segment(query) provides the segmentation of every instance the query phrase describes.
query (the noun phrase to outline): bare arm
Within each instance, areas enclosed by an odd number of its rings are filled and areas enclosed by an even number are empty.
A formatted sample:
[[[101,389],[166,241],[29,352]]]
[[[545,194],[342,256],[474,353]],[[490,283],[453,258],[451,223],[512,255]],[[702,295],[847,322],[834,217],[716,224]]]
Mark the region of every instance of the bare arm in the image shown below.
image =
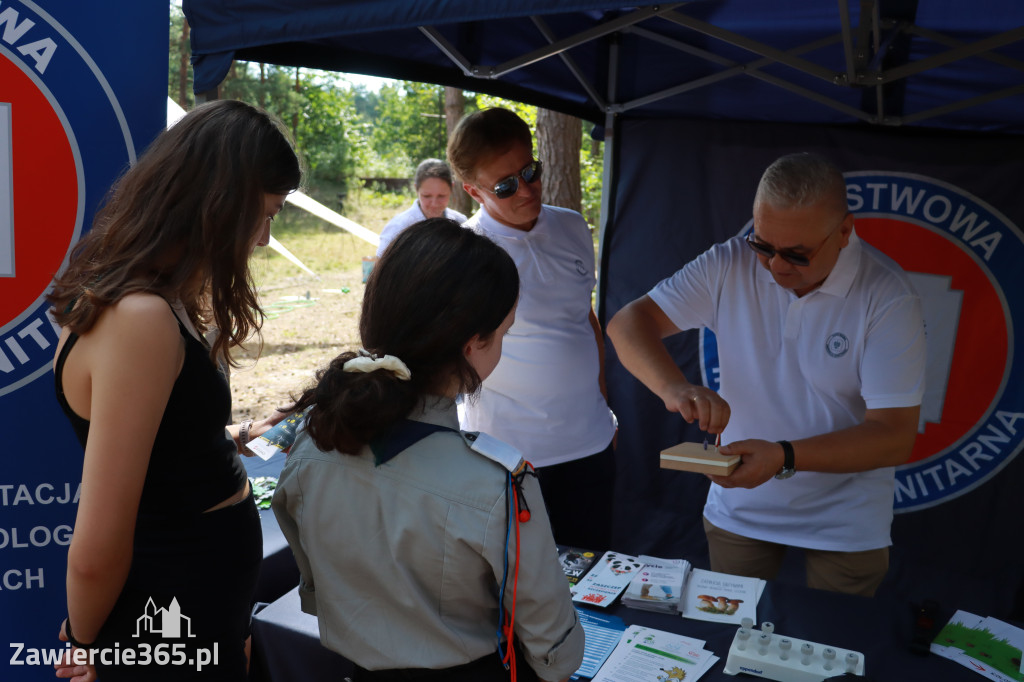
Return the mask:
[[[920,407],[912,407],[866,410],[864,422],[852,427],[793,441],[795,466],[797,471],[813,471],[831,473],[853,473],[902,464],[909,459],[916,436]],[[723,486],[751,488],[760,485],[774,476],[783,465],[783,449],[778,443],[755,439],[734,442],[719,449],[725,454],[741,454],[743,463],[729,477],[709,476],[711,480]]]
[[[678,413],[688,422],[698,421],[701,430],[719,434],[729,422],[730,406],[716,393],[708,388],[690,383],[671,357],[662,340],[680,331],[649,296],[645,295],[624,306],[609,322],[607,332],[624,367],[662,400],[669,411]]]
[[[69,615],[76,639],[83,642],[94,641],[121,591],[129,571],[138,506],[155,436],[174,382],[183,361],[183,345],[174,316],[164,300],[153,295],[132,294],[104,312],[94,328],[82,336],[67,362],[76,368],[65,376],[78,385],[65,387],[75,412],[90,420],[90,431],[85,451],[80,502],[68,554],[67,587]]]

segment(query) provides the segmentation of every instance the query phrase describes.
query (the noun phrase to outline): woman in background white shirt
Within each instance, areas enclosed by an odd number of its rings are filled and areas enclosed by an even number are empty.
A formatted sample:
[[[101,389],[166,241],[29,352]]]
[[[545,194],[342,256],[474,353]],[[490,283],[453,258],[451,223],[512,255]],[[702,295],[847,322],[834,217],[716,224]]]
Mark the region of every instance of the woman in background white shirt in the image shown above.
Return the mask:
[[[379,245],[376,254],[378,258],[399,233],[411,225],[429,218],[445,217],[460,224],[464,223],[467,219],[465,215],[448,207],[453,185],[452,173],[448,165],[441,160],[432,158],[422,161],[417,167],[414,177],[414,187],[417,193],[417,197],[412,206],[392,218],[381,232]]]

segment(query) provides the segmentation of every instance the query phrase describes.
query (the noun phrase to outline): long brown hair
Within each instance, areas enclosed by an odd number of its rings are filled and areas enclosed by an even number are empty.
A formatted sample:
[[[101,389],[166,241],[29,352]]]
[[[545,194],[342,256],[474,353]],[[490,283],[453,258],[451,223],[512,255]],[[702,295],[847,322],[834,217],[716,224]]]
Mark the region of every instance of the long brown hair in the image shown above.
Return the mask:
[[[264,111],[239,101],[220,100],[198,106],[157,137],[140,159],[115,183],[93,221],[93,229],[75,246],[67,269],[57,276],[48,300],[54,307],[55,321],[77,333],[87,332],[105,309],[130,293],[145,292],[157,294],[171,301],[180,299],[200,333],[215,327],[219,331],[211,349],[211,358],[230,360],[229,347],[240,344],[260,328],[263,317],[248,264],[255,232],[265,218],[264,194],[287,194],[300,186],[302,173],[297,155],[282,125]]]

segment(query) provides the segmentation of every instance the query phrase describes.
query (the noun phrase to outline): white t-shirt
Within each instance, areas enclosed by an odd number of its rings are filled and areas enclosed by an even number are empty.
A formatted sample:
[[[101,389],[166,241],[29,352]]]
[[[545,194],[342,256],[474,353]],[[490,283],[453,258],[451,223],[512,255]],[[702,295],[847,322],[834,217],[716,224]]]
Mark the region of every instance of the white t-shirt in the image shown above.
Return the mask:
[[[386,247],[396,238],[401,231],[414,224],[427,219],[416,199],[411,207],[393,217],[385,226],[380,235],[380,242],[376,253],[377,257],[381,256]],[[443,216],[461,224],[466,221],[466,216],[447,207]]]
[[[923,396],[925,363],[925,333],[920,301],[904,272],[892,260],[852,234],[832,272],[819,288],[801,297],[778,285],[739,236],[713,247],[650,291],[650,297],[680,330],[706,326],[716,333],[720,359],[721,396],[731,405],[731,420],[722,435],[723,444],[745,439],[796,440],[861,424],[866,410],[920,405]],[[798,460],[796,476],[783,480],[772,479],[754,489],[711,487],[703,514],[714,525],[743,536],[795,546],[836,551],[860,551],[889,546],[895,473],[892,467],[851,474],[801,472]]]
[[[574,211],[544,205],[534,228],[527,233],[498,223],[482,208],[464,224],[505,248],[517,265],[521,283],[515,321],[503,341],[502,358],[493,373],[486,379],[478,399],[463,401],[460,417],[463,429],[485,432],[517,447],[534,466],[542,467],[574,460],[603,451],[614,437],[614,419],[599,389],[599,352],[589,317],[592,308],[591,293],[596,283],[593,240],[584,218]]]

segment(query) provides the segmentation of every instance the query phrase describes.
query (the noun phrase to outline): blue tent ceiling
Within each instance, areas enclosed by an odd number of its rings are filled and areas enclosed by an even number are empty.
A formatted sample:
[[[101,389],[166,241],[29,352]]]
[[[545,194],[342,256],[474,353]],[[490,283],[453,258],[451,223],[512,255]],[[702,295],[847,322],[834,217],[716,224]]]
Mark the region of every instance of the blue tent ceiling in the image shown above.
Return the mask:
[[[601,123],[609,113],[636,116],[820,123],[853,123],[1024,133],[1024,3],[1013,0],[836,0],[705,0],[631,8],[607,2],[574,0],[475,1],[347,0],[185,0],[184,9],[191,27],[196,92],[214,89],[235,59],[375,75],[449,85],[537,104]]]

